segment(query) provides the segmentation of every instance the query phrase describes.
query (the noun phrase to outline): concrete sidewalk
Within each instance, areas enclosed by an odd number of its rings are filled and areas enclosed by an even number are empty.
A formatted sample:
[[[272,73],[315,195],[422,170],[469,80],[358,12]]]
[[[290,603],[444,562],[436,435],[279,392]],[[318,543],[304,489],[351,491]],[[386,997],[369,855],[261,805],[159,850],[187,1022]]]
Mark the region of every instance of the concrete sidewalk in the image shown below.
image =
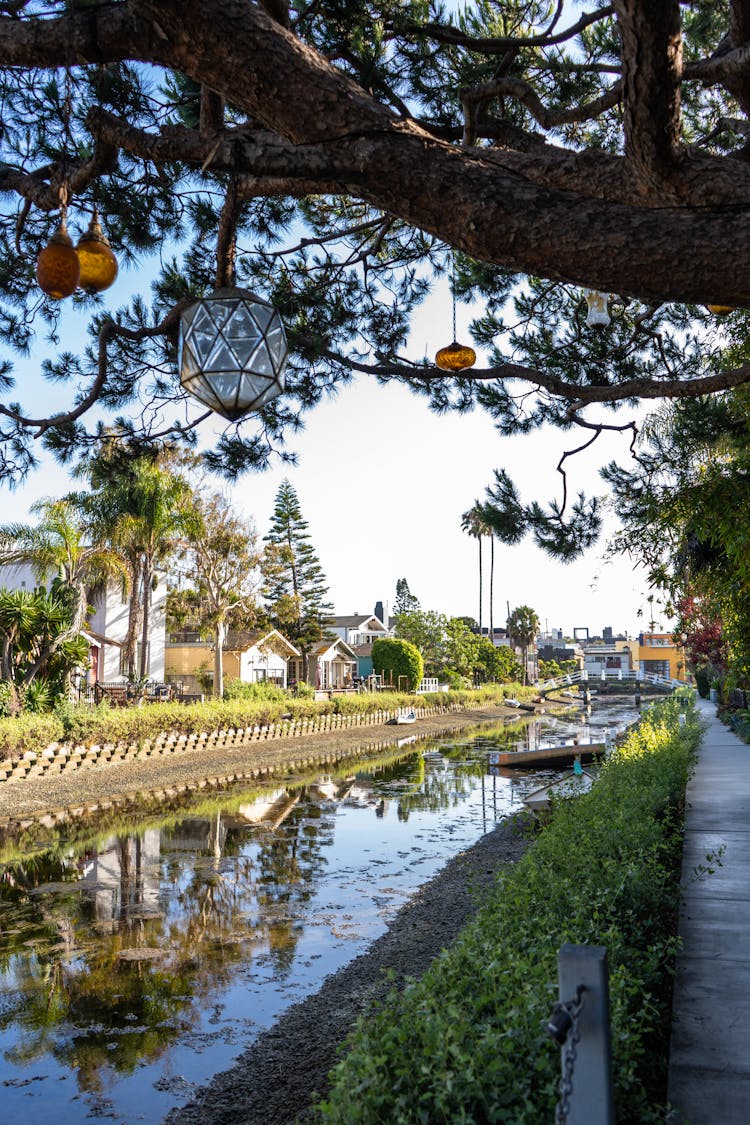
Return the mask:
[[[676,1111],[669,1122],[699,1125],[745,1125],[750,1119],[750,748],[715,717],[715,705],[700,700],[701,710],[709,725],[701,745],[695,773],[689,784],[682,875],[684,899],[678,928],[684,945],[677,960],[669,1073],[669,1098]],[[720,865],[705,858],[724,849]],[[714,869],[714,874],[695,874],[707,866]]]

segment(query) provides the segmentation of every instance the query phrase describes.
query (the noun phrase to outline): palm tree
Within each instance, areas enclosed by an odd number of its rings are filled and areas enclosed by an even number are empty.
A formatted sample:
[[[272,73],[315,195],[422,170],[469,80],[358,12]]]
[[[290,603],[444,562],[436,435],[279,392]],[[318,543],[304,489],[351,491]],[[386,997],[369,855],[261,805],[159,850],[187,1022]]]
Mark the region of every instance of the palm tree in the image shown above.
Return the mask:
[[[44,499],[33,504],[31,511],[41,516],[40,522],[35,526],[19,523],[12,523],[0,526],[0,563],[7,565],[27,563],[31,565],[36,581],[46,585],[54,575],[73,591],[74,600],[71,628],[72,635],[79,633],[86,623],[90,594],[115,576],[125,581],[126,569],[123,560],[117,552],[92,538],[92,529],[72,500],[63,498],[58,500]]]
[[[125,558],[129,573],[131,593],[128,628],[124,645],[124,660],[128,677],[145,679],[148,671],[151,598],[158,570],[184,541],[197,531],[200,522],[192,504],[193,493],[187,481],[160,464],[155,455],[143,454],[134,458],[106,450],[88,468],[93,491],[76,495],[75,500],[90,516],[98,534]],[[142,634],[140,660],[136,660],[138,631]]]
[[[539,632],[540,624],[538,616],[530,606],[522,605],[513,610],[509,615],[508,622],[508,634],[522,647],[523,657],[523,668],[524,684],[528,679],[527,659],[529,646]]]
[[[480,637],[482,633],[482,589],[483,585],[482,562],[482,538],[486,526],[481,516],[478,501],[473,506],[461,516],[461,529],[472,537],[476,538],[478,542],[479,572],[479,613],[478,624]]]

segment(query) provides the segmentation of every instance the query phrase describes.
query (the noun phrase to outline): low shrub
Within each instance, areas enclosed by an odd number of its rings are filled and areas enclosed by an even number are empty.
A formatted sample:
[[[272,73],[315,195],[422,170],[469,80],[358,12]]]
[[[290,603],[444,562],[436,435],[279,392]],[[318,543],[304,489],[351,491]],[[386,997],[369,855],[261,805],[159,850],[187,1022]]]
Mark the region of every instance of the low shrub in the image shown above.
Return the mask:
[[[14,748],[6,751],[5,756],[15,756],[19,751],[43,749],[50,741],[64,741],[79,745],[96,745],[152,739],[163,733],[187,734],[270,725],[286,719],[309,718],[326,714],[370,714],[380,710],[391,711],[409,705],[445,707],[457,703],[463,706],[480,706],[503,701],[503,688],[491,685],[476,691],[456,691],[419,696],[391,692],[352,694],[316,701],[312,693],[293,695],[271,685],[258,685],[262,691],[237,692],[236,697],[191,704],[166,703],[146,704],[125,708],[113,708],[105,702],[95,707],[75,705],[61,698],[56,702],[54,712],[54,734],[47,738],[45,725],[34,726],[27,714],[1,720],[8,726],[4,745]],[[13,732],[13,723],[21,723],[17,733]]]
[[[225,681],[223,697],[225,701],[231,701],[240,700],[245,702],[252,701],[268,701],[281,702],[289,700],[289,693],[283,688],[272,682],[264,682],[246,683],[236,678]]]
[[[64,734],[64,728],[58,717],[51,713],[39,715],[31,713],[25,713],[12,717],[0,717],[0,759],[20,757],[26,750],[39,750],[56,741],[62,741]]]
[[[646,1123],[664,1120],[664,1076],[669,1018],[669,970],[675,947],[684,791],[701,727],[691,706],[685,726],[678,725],[679,701],[671,700],[653,705],[621,749],[605,765],[590,794],[557,805],[551,822],[517,866],[503,870],[477,917],[420,980],[391,995],[376,1016],[369,1012],[358,1024],[351,1051],[333,1071],[330,1098],[319,1109],[319,1120],[350,1125],[512,1121],[516,1125],[533,1125],[554,1119],[560,1052],[543,1032],[556,997],[556,953],[563,943],[604,945],[609,952],[616,1114],[618,1121]]]

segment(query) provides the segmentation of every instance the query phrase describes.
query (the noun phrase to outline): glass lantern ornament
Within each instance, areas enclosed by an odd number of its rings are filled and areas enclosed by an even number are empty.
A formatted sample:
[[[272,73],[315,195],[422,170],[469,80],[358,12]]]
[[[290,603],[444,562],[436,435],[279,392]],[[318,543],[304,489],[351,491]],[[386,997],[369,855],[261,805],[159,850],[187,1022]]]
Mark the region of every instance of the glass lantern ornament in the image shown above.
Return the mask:
[[[73,294],[79,284],[80,272],[80,263],[72,241],[67,232],[65,218],[61,217],[60,225],[44,248],[39,253],[36,264],[36,279],[43,292],[54,299],[63,299]]]
[[[476,359],[476,352],[469,346],[461,344],[454,340],[451,344],[439,350],[435,357],[435,365],[442,370],[454,372],[468,369],[474,366]]]
[[[246,289],[228,287],[217,289],[184,310],[180,319],[178,363],[180,382],[184,389],[201,403],[232,422],[250,412],[258,409],[285,390],[284,372],[287,356],[287,342],[281,318],[273,306]]]
[[[101,292],[110,287],[117,278],[118,264],[108,240],[101,227],[98,211],[95,207],[88,229],[83,233],[76,246],[80,267],[79,287],[89,294]]]
[[[717,317],[724,317],[737,310],[733,306],[729,306],[713,304],[708,304],[706,307],[708,312]]]
[[[587,327],[600,328],[605,328],[611,323],[611,319],[608,309],[608,295],[594,290],[585,290],[584,295],[587,305],[588,312],[585,323]]]

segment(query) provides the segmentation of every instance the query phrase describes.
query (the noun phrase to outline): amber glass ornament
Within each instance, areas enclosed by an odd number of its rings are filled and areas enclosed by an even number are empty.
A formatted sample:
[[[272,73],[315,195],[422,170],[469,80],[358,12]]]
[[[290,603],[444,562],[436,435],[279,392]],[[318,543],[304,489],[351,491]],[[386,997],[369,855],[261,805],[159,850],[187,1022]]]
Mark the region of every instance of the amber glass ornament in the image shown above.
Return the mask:
[[[98,212],[95,208],[89,227],[79,240],[76,249],[80,265],[79,287],[88,293],[98,293],[110,287],[114,282],[118,273],[117,261],[99,221]]]
[[[713,315],[720,317],[726,316],[735,311],[735,308],[731,306],[708,304],[706,307],[709,312]]]
[[[55,299],[62,299],[71,295],[79,285],[80,267],[78,256],[67,231],[64,217],[58,229],[38,255],[36,266],[36,275],[39,286],[47,295]]]
[[[476,361],[476,352],[469,346],[461,344],[454,340],[451,344],[439,350],[436,355],[435,362],[438,368],[448,371],[459,371],[473,367]]]

